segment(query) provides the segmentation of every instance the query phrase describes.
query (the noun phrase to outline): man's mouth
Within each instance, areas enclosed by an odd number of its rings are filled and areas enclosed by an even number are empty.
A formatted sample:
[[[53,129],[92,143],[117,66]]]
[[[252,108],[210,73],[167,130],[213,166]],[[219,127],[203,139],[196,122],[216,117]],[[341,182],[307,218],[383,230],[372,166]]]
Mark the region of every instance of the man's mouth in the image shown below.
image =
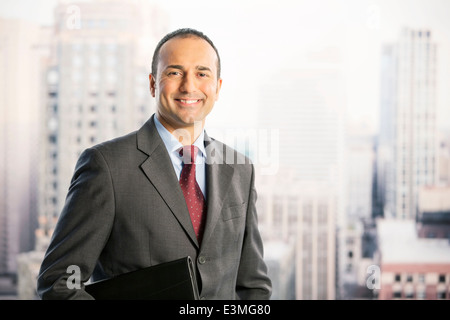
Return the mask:
[[[197,103],[201,101],[201,99],[175,99],[175,100],[180,102],[185,105],[192,105]]]

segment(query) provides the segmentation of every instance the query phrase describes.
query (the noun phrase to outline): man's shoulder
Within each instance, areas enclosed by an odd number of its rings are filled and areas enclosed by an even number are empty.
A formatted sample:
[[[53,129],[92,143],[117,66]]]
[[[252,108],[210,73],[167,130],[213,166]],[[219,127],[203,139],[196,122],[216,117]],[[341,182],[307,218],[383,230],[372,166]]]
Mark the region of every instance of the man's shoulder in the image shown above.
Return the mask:
[[[136,148],[136,137],[137,131],[133,131],[133,132],[128,133],[102,142],[92,146],[91,148],[99,151],[103,153],[104,152],[122,151],[127,148],[132,148],[132,147]]]
[[[152,122],[152,117],[139,128],[135,130],[104,141],[91,147],[90,149],[95,149],[98,151],[108,153],[122,153],[128,150],[131,151],[136,151],[139,147],[139,136],[141,136],[141,140],[152,140],[153,142],[156,137],[154,133],[156,131]]]
[[[146,155],[137,148],[137,136],[138,130],[136,130],[123,135],[112,138],[86,148],[80,156],[80,161],[99,161],[93,159],[103,159],[108,165],[113,167],[122,165],[126,162],[133,161],[142,161],[145,159]]]

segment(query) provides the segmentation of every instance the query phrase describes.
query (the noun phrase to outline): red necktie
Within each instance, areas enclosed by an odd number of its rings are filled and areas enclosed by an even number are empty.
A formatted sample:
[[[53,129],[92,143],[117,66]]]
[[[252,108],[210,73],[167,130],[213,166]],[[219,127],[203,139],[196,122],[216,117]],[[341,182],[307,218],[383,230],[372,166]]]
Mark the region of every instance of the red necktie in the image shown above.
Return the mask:
[[[198,147],[192,145],[188,146],[184,146],[180,151],[180,154],[183,158],[183,166],[180,177],[179,182],[184,195],[191,219],[199,244],[201,243],[206,217],[206,202],[202,192],[196,180],[196,174],[195,176],[196,168],[195,161],[198,151]]]

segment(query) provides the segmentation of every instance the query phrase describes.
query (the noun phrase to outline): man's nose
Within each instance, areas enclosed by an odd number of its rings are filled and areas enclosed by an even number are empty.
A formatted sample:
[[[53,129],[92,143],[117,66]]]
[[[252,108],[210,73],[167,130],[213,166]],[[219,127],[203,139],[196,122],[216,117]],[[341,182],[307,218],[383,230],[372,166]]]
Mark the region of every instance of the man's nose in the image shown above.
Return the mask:
[[[196,90],[195,76],[194,75],[186,74],[183,78],[180,88],[180,91],[185,92],[195,92]]]

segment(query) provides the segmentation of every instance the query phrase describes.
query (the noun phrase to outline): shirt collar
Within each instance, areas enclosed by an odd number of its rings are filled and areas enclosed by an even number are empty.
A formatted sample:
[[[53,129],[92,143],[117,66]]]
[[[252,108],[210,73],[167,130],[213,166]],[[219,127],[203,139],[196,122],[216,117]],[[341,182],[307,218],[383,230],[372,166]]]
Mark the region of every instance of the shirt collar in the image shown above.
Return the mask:
[[[164,127],[155,115],[154,117],[154,121],[158,132],[165,145],[166,148],[169,153],[175,152],[178,154],[179,149],[183,147],[183,145]],[[193,144],[198,147],[203,157],[205,157],[206,153],[204,143],[204,132],[205,132],[204,128],[199,136]]]

